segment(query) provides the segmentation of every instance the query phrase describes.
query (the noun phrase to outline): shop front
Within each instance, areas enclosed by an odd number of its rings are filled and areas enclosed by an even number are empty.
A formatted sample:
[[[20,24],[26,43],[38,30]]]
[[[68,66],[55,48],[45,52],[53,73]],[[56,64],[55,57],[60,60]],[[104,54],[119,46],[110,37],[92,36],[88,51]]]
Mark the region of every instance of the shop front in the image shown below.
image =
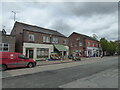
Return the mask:
[[[100,56],[100,53],[99,48],[93,47],[87,47],[86,51],[85,52],[86,56],[89,57],[96,57]]]
[[[52,53],[54,49],[53,50],[53,45],[47,44],[43,44],[29,43],[24,43],[23,46],[23,54],[27,56],[29,58],[33,58],[35,60],[46,60],[50,58],[51,51]]]
[[[67,46],[62,45],[58,44],[54,44],[53,47],[54,45],[54,52],[57,53],[58,53],[59,57],[62,59],[66,59],[68,56],[69,51],[69,47]]]

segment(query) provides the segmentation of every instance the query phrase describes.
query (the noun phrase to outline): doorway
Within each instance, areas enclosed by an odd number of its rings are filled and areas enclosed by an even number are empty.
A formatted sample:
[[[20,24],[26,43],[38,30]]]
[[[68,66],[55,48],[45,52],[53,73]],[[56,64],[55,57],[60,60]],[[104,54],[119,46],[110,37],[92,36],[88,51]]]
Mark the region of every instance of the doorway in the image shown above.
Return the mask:
[[[32,49],[26,49],[26,55],[28,58],[32,58],[33,60],[34,50]]]

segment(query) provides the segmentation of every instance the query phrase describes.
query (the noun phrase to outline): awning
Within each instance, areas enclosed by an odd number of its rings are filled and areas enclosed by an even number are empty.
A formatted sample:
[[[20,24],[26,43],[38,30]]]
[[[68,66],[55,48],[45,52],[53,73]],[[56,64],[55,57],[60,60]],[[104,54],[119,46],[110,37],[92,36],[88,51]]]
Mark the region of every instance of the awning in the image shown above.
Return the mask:
[[[73,52],[81,52],[81,50],[76,50]]]
[[[67,51],[67,48],[63,45],[58,44],[54,44],[54,47],[59,51]]]

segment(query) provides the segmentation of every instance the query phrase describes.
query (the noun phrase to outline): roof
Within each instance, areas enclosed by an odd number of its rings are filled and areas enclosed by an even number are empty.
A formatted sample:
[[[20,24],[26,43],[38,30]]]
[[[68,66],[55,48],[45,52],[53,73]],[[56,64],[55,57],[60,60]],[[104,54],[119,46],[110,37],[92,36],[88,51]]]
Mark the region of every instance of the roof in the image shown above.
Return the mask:
[[[41,27],[36,26],[23,23],[19,22],[17,22],[16,20],[15,25],[21,25],[23,28],[23,30],[27,30],[35,32],[43,33],[53,35],[64,37],[66,37],[66,36],[55,30],[48,29]]]
[[[70,36],[73,34],[77,34],[82,36],[86,39],[94,40],[95,41],[99,41],[89,36],[85,35],[79,33],[73,32]]]
[[[0,32],[1,37],[2,36],[6,36],[15,37],[14,35],[9,35],[5,33],[4,34],[1,30]]]

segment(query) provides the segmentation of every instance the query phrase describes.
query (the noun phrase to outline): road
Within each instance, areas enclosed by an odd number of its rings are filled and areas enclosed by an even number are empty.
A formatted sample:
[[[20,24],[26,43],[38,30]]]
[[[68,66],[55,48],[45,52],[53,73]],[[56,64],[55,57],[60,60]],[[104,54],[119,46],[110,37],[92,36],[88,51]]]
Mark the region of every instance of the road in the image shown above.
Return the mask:
[[[99,79],[97,80],[104,79],[101,76],[101,73],[106,74],[104,73],[108,72],[106,73],[114,71],[113,72],[112,74],[116,74],[117,75],[118,63],[118,58],[114,57],[112,58],[113,57],[109,58],[109,60],[104,60],[104,58],[102,59],[105,61],[102,61],[98,63],[94,63],[82,65],[79,65],[71,67],[63,68],[55,70],[52,70],[40,72],[29,74],[17,76],[4,78],[2,80],[2,84],[3,88],[60,88],[70,88],[68,87],[73,88],[71,87],[75,88],[74,83],[75,85],[75,82],[79,83],[80,81],[83,82],[84,78],[88,78],[88,76],[90,80],[91,76],[90,78],[91,75],[93,79],[94,77],[99,76],[101,77],[96,79],[95,80]],[[110,83],[108,83],[110,81],[105,81],[104,80],[104,84],[106,82],[107,84],[107,88],[112,88],[117,88],[117,80],[115,79]],[[92,87],[92,86],[96,88],[99,87],[103,88],[105,87],[105,85],[91,85],[91,89]],[[82,88],[86,88],[86,86],[83,87],[81,83],[81,87],[79,84],[75,87]],[[112,83],[115,84],[111,87],[111,83]],[[86,84],[86,82],[83,83]],[[101,83],[99,82],[98,82],[99,84]],[[95,76],[92,75],[97,75]],[[116,77],[117,79],[117,76]]]

